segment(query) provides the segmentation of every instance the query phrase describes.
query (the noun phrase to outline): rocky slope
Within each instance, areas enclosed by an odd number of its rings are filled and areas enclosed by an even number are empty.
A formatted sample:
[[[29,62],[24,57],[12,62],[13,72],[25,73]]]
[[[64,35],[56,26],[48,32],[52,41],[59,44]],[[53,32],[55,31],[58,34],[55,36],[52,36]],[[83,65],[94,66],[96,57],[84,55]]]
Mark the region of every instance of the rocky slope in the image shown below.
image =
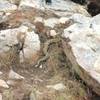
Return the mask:
[[[75,3],[69,0],[53,0],[51,5],[45,4],[45,1],[39,0],[11,0],[5,1],[1,0],[0,3],[0,62],[0,100],[94,100],[92,95],[91,90],[95,92],[100,96],[100,64],[99,66],[100,60],[100,44],[99,46],[100,38],[100,23],[99,19],[100,15],[98,14],[97,16],[91,17],[89,13],[87,12],[86,7]]]

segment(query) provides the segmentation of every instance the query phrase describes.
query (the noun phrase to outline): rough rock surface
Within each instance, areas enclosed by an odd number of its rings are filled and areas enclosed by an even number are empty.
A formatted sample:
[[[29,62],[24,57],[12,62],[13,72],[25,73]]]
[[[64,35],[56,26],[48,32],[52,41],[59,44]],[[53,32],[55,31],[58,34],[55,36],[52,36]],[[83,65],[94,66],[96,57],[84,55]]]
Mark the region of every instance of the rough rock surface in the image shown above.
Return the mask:
[[[47,88],[51,88],[59,91],[64,90],[66,88],[63,83],[57,83],[59,84],[51,85],[46,86]]]
[[[1,30],[0,33],[0,42],[1,40],[0,45],[0,53],[4,53],[9,51],[10,47],[8,46],[13,46],[13,45],[18,43],[17,35],[21,36],[21,32],[25,32],[26,38],[25,36],[25,41],[23,49],[23,52],[20,52],[20,55],[21,59],[19,60],[24,61],[22,60],[28,59],[26,60],[31,59],[29,60],[33,61],[35,60],[31,58],[34,58],[34,56],[40,49],[40,43],[38,35],[33,32],[35,31],[28,32],[27,29],[28,31],[28,27],[24,26],[21,26],[21,27],[13,29]],[[23,57],[24,54],[25,59]]]
[[[9,87],[5,81],[0,79],[0,88],[9,88]]]
[[[10,70],[9,75],[9,79],[12,80],[23,80],[25,78],[12,70]]]
[[[0,100],[2,100],[2,94],[0,94]]]
[[[79,13],[87,15],[85,16],[89,16],[89,15],[85,9],[83,9],[85,8],[81,6],[72,2],[69,0],[67,2],[63,0],[53,0],[51,5],[46,5],[44,1],[40,0],[35,0],[37,1],[31,0],[26,1],[28,0],[21,0],[20,7],[28,6],[33,7],[44,10],[48,10],[52,11],[52,9],[54,13],[60,16],[68,16],[73,14],[74,13]]]
[[[75,22],[74,25],[71,26],[66,29],[65,28],[64,35],[65,37],[70,39],[70,42],[68,42],[68,45],[64,44],[66,48],[65,49],[66,54],[72,63],[74,68],[76,71],[81,77],[84,80],[99,94],[100,94],[100,70],[99,66],[100,58],[100,29],[100,21],[98,20],[100,17],[100,15],[98,15],[92,18],[87,17],[80,15],[75,15],[74,17],[72,16],[73,21]],[[70,46],[69,50],[67,50],[68,48],[68,46]],[[94,83],[95,81],[95,85]],[[71,53],[68,53],[69,52]]]
[[[9,3],[11,2],[5,1],[0,1],[0,12],[9,12],[17,10],[17,6],[13,4]]]

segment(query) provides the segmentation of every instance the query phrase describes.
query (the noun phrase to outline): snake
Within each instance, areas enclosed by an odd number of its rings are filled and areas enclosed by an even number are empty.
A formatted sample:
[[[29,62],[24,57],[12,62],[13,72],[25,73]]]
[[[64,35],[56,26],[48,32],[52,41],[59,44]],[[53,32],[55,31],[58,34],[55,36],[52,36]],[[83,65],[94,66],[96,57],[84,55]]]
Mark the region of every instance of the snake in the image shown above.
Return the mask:
[[[43,53],[45,55],[36,62],[35,67],[39,67],[40,66],[42,62],[46,61],[50,56],[50,53],[48,52],[49,48],[50,45],[54,43],[57,43],[61,41],[61,36],[59,35],[55,37],[46,41],[44,44]]]

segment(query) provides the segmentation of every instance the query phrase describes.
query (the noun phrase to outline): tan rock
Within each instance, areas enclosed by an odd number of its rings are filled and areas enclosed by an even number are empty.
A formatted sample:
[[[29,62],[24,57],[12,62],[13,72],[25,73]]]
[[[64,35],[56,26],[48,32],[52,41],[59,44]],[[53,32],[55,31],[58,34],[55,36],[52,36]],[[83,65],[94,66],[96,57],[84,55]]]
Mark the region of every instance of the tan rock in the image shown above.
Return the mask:
[[[16,80],[8,80],[7,83],[9,86],[14,86],[12,87],[20,86],[23,82],[24,81]]]
[[[55,30],[50,30],[50,36],[54,37],[55,36],[58,34]]]
[[[76,14],[72,17],[72,19],[74,22],[75,23],[64,30],[65,36],[68,40],[69,37],[69,43],[65,43],[67,42],[63,41],[63,48],[67,57],[70,61],[72,65],[73,68],[82,79],[91,87],[92,87],[93,91],[100,95],[100,70],[100,37],[100,15],[96,16],[92,18],[89,18],[82,15]]]
[[[2,100],[2,94],[0,92],[0,100]]]
[[[100,55],[96,61],[95,61],[94,65],[94,69],[98,72],[100,72]]]
[[[64,84],[62,83],[57,83],[59,84],[52,85],[48,85],[45,87],[57,90],[61,91],[59,90],[64,90],[66,88]]]
[[[62,17],[59,19],[59,23],[63,24],[67,23],[65,22],[69,20],[70,19],[66,17]]]
[[[2,75],[3,74],[0,70],[0,75]]]
[[[25,42],[23,48],[23,53],[21,49],[20,54],[20,62],[22,62],[26,61],[27,58],[27,62],[31,62],[30,63],[34,62],[34,61],[33,57],[36,56],[36,55],[40,49],[40,42],[38,34],[35,34],[34,30],[33,30],[30,32],[28,31],[29,27],[23,25],[18,28],[11,29],[1,30],[0,33],[0,49],[1,47],[0,52],[1,57],[3,53],[4,54],[6,55],[5,52],[7,52],[11,49],[7,46],[13,46],[13,45],[18,43],[19,42],[18,37],[19,36],[20,36],[19,32],[20,33],[25,33],[25,40],[24,38]],[[24,37],[24,35],[21,35],[21,37],[19,38],[21,43],[22,40],[20,39],[22,38]]]
[[[9,88],[9,87],[5,81],[0,79],[0,87],[3,88]]]
[[[9,75],[9,79],[14,80],[23,80],[25,78],[12,70],[10,70]]]

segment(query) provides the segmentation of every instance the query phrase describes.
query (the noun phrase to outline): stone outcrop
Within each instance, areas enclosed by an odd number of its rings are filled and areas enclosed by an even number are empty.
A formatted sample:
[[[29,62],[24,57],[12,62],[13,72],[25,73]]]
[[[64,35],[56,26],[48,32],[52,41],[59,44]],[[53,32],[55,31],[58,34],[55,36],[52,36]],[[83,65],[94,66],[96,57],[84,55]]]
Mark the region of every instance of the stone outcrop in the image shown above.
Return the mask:
[[[80,77],[91,87],[94,91],[100,95],[100,19],[99,21],[100,15],[98,15],[92,18],[86,17],[82,15],[74,15],[70,18],[74,21],[74,24],[69,27],[64,31],[64,36],[70,40],[66,42],[64,41],[63,40],[64,50],[65,52],[67,57],[70,61],[71,62],[73,67]]]

